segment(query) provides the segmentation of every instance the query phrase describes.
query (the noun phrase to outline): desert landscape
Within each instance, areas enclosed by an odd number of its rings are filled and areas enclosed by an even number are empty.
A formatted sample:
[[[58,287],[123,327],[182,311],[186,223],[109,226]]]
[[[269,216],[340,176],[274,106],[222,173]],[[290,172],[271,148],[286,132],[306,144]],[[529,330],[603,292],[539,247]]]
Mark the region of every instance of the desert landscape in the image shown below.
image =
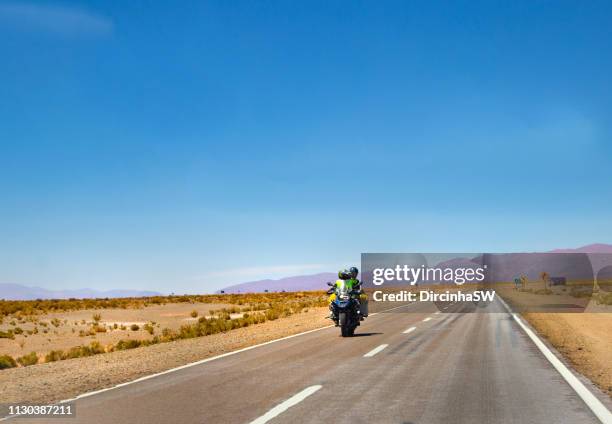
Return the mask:
[[[198,296],[158,296],[138,298],[0,301],[0,388],[5,399],[15,402],[53,402],[93,390],[110,386],[174,367],[281,337],[329,325],[326,294],[319,292],[202,295]],[[551,290],[541,289],[535,284],[519,289],[511,284],[496,285],[499,294],[516,310],[521,311],[524,318],[580,372],[589,378],[612,398],[612,340],[609,330],[612,326],[612,316],[606,291],[585,296],[571,285]],[[558,313],[558,305],[577,305],[573,312]],[[557,305],[553,312],[541,312],[542,305]]]
[[[179,340],[212,335],[288,317],[295,314],[308,312],[308,308],[325,306],[325,296],[323,292],[296,292],[291,293],[247,294],[187,296],[160,296],[141,298],[17,301],[0,301],[0,369],[29,366],[44,362],[52,362]]]

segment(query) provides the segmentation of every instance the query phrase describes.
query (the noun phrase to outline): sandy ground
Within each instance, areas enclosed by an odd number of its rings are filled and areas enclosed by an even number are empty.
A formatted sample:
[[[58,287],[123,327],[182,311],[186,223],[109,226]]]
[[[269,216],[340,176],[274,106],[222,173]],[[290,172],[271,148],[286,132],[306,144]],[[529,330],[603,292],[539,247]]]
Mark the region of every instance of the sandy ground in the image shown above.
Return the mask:
[[[535,294],[516,291],[509,285],[503,287],[496,287],[496,291],[517,311],[522,312],[522,316],[570,362],[575,369],[590,379],[612,398],[612,306],[599,304],[594,300],[587,298],[576,298],[568,294],[569,287],[552,287],[552,294]]]
[[[536,330],[544,337],[561,353],[566,357],[579,372],[586,376],[599,386],[602,390],[612,397],[612,314],[608,313],[528,313],[523,315]]]
[[[208,315],[210,310],[217,310],[234,306],[226,304],[181,303],[174,303],[163,305],[154,305],[139,309],[119,309],[81,310],[77,311],[45,314],[37,317],[37,322],[19,322],[13,317],[6,318],[0,326],[0,330],[4,331],[18,327],[25,332],[20,335],[16,335],[14,340],[0,338],[0,354],[6,354],[16,357],[24,355],[34,351],[41,357],[51,350],[67,350],[78,345],[89,345],[92,341],[97,340],[103,345],[114,344],[121,339],[150,339],[156,334],[160,334],[163,328],[178,329],[181,325],[194,323],[198,318],[192,318],[190,314],[194,310],[198,313],[198,317]],[[105,333],[98,332],[94,335],[81,336],[80,332],[88,332],[92,326],[94,314],[100,314],[101,318],[98,324],[106,329]],[[154,335],[150,334],[142,327],[147,323],[154,323]],[[36,327],[39,333],[27,335],[27,331],[31,331]],[[139,325],[139,329],[134,331],[129,328],[133,324]],[[116,323],[118,328],[113,328]],[[15,325],[10,324],[15,321]]]
[[[147,375],[223,353],[331,324],[326,318],[328,308],[310,308],[309,311],[284,318],[209,336],[166,343],[140,348],[97,355],[0,371],[0,391],[3,403],[18,403],[22,402],[47,403],[72,397],[86,392],[111,386]]]
[[[598,304],[595,300],[590,297],[575,297],[570,294],[571,287],[567,287],[559,286],[550,288],[551,294],[538,294],[519,291],[515,290],[508,284],[499,284],[494,287],[495,291],[507,301],[516,312],[541,312],[562,313],[603,312],[612,313],[612,305],[608,305]],[[541,285],[532,284],[530,288],[536,290],[541,290],[545,288]]]

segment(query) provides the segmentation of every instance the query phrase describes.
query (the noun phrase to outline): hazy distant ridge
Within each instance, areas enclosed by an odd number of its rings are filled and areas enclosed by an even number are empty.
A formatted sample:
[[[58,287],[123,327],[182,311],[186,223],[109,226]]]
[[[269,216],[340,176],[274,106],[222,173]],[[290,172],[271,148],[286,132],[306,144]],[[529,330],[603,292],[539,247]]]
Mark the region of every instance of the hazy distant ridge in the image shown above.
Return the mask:
[[[270,292],[293,291],[303,291],[322,290],[327,289],[326,282],[337,280],[337,273],[326,272],[310,275],[306,275],[289,277],[278,279],[269,279],[247,282],[226,287],[222,290],[226,293],[232,293],[263,292],[267,290]]]
[[[152,291],[124,290],[117,290],[101,291],[90,289],[60,290],[50,290],[38,287],[32,287],[15,284],[4,284],[0,283],[0,299],[11,300],[57,299],[78,298],[108,298],[153,296],[160,295],[160,293]]]
[[[116,290],[102,291],[90,289],[60,290],[50,290],[38,287],[31,287],[15,284],[0,284],[0,299],[13,300],[50,299],[81,298],[97,298],[138,297],[162,295],[161,293],[150,291],[126,290]],[[323,290],[327,288],[326,281],[336,281],[337,276],[335,272],[324,272],[319,274],[295,276],[278,279],[269,279],[253,281],[232,285],[222,289],[226,293],[245,293],[250,292],[254,293],[267,291],[271,292]],[[573,249],[573,248],[556,249],[546,253],[612,253],[612,244],[595,243]],[[465,260],[459,258],[455,260]]]

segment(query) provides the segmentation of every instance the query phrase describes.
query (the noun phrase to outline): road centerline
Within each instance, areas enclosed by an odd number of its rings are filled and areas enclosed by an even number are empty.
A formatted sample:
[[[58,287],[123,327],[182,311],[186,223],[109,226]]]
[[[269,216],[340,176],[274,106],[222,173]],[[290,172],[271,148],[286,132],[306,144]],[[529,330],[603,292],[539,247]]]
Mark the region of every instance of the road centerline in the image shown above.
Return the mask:
[[[307,388],[296,394],[273,408],[265,414],[251,422],[250,424],[264,424],[284,412],[291,407],[296,405],[323,387],[320,385],[314,385]]]
[[[372,357],[383,350],[387,347],[388,347],[388,344],[382,344],[364,355],[362,356],[365,357]]]
[[[407,329],[408,330],[403,331],[403,334],[407,334],[412,332],[412,331],[416,330],[416,326],[415,328],[414,326]]]
[[[430,317],[428,317],[422,320],[423,322],[427,322],[431,320],[433,318]]]

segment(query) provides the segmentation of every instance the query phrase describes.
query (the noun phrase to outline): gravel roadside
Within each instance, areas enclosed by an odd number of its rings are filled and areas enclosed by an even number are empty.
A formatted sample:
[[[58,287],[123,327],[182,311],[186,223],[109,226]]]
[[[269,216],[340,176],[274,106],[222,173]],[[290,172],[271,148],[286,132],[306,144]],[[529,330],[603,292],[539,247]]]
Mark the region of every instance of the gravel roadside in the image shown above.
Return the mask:
[[[25,367],[15,368],[0,371],[0,391],[3,403],[49,403],[73,397],[83,393],[104,388],[213,356],[294,334],[329,325],[330,321],[325,319],[327,308],[311,308],[307,312],[253,326],[237,329],[230,332],[160,344],[128,350]]]

